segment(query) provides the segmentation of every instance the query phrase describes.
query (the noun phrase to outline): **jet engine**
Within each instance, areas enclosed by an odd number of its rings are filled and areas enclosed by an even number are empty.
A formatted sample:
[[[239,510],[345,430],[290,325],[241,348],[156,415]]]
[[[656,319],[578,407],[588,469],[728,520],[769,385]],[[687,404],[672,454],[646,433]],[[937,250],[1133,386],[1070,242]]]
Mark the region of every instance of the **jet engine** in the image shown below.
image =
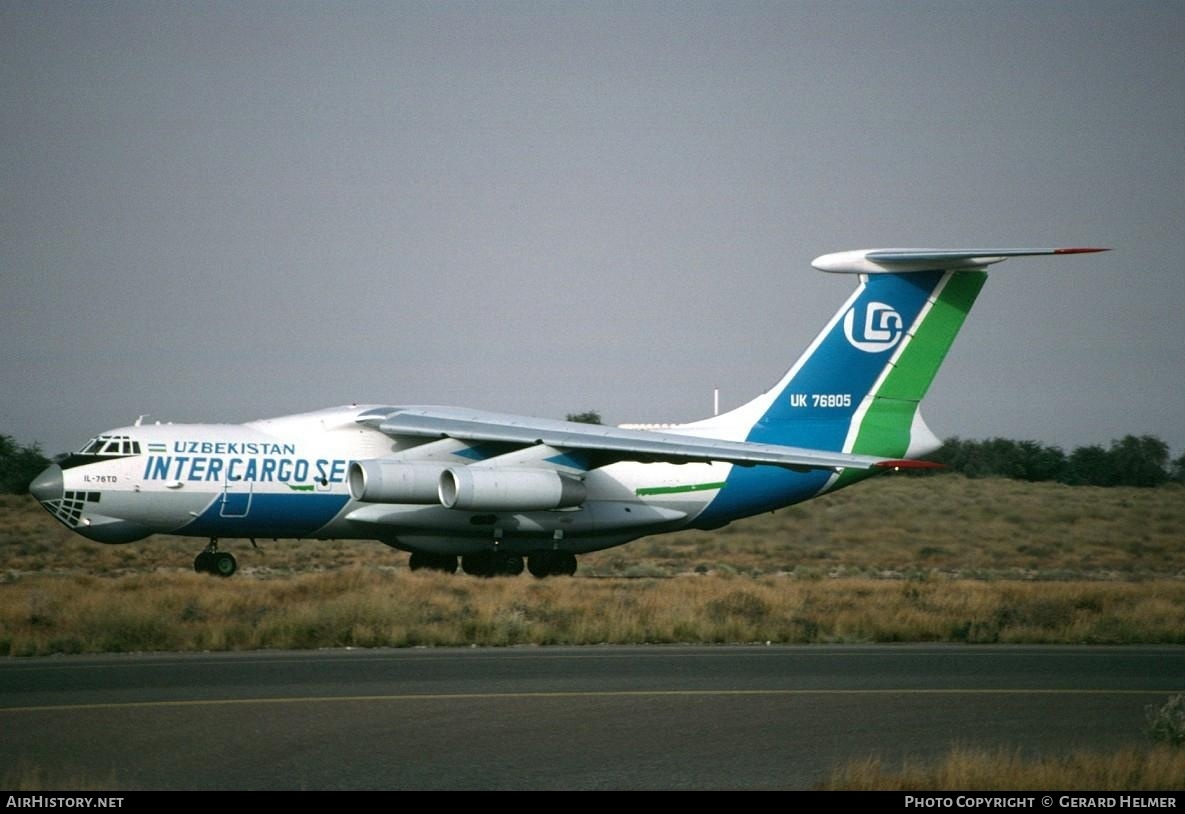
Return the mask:
[[[463,466],[444,469],[439,478],[439,500],[445,507],[461,510],[490,511],[526,511],[547,510],[579,506],[586,499],[586,487],[581,480],[550,470],[541,469]]]
[[[381,459],[371,459],[352,462],[348,471],[348,482],[351,495],[358,501],[377,503],[427,504],[439,504],[438,483],[447,464],[437,463],[393,461]]]

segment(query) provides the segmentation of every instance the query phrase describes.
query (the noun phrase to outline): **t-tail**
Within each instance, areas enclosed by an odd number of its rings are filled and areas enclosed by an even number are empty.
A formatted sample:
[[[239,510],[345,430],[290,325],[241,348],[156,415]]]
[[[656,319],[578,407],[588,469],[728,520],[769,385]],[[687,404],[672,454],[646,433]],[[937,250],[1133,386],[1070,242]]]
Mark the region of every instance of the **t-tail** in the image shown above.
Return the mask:
[[[811,265],[823,271],[858,275],[858,287],[774,388],[733,411],[693,426],[741,440],[904,459],[923,457],[940,445],[919,416],[919,406],[986,279],[986,267],[1011,257],[1098,252],[1105,249],[1079,248],[1071,249],[973,249],[969,250],[885,249],[840,252],[817,257]],[[786,504],[788,495],[801,500],[846,485],[872,473],[860,470],[799,473],[761,468],[732,470],[725,487],[701,517],[702,526]]]

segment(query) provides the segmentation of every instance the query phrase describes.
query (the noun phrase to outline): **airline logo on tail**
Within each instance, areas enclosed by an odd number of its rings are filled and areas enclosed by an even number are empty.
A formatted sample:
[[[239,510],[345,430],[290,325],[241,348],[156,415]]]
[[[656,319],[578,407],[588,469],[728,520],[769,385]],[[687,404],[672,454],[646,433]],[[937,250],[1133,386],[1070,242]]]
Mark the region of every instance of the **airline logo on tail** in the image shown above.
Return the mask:
[[[858,350],[870,353],[880,353],[891,349],[897,345],[904,333],[903,319],[898,312],[890,306],[879,302],[869,302],[866,308],[861,335],[856,336],[856,312],[860,305],[853,306],[844,317],[844,332],[849,343]]]

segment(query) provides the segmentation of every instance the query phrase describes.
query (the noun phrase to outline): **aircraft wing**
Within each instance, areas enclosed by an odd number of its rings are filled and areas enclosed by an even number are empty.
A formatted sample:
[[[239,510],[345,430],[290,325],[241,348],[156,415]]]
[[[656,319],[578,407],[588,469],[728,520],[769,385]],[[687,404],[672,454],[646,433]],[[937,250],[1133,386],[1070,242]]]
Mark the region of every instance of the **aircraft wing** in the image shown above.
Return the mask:
[[[709,439],[666,432],[657,432],[527,417],[450,407],[379,407],[364,412],[356,420],[393,437],[450,438],[467,442],[497,442],[524,446],[545,445],[559,449],[597,453],[600,460],[681,463],[720,461],[744,466],[769,465],[803,471],[815,469],[926,468],[939,466],[930,462],[892,459],[777,445]]]

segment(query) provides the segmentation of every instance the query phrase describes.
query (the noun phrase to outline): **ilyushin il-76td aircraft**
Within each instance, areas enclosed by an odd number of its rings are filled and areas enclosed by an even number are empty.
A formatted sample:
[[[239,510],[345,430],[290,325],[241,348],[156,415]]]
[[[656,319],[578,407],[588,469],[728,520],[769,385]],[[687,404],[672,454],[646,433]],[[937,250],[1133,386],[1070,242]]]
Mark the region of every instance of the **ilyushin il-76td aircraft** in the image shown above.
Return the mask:
[[[655,430],[591,425],[453,407],[354,405],[241,424],[144,424],[106,431],[36,477],[29,490],[62,524],[101,543],[127,543],[158,533],[208,539],[193,565],[197,571],[230,576],[238,565],[217,541],[237,538],[371,539],[410,553],[409,568],[464,572],[475,575],[520,574],[525,567],[537,577],[574,574],[577,555],[627,543],[643,536],[687,529],[713,529],[846,487],[878,471],[929,466],[922,458],[940,445],[919,415],[919,405],[986,278],[986,267],[1011,257],[1087,253],[1102,249],[863,250],[828,254],[813,260],[817,270],[858,275],[858,287],[773,388],[734,410],[702,420]]]

